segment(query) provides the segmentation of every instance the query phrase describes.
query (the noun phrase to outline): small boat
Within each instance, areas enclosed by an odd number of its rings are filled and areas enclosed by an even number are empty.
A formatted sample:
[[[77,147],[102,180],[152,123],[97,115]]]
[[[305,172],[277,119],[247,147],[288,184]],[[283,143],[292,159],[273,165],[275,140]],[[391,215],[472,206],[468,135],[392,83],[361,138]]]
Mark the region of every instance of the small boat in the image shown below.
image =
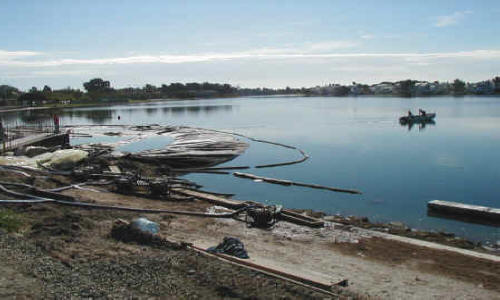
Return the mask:
[[[399,118],[399,122],[402,124],[417,123],[432,123],[436,115],[435,113],[427,113],[424,115],[418,115],[404,116]]]

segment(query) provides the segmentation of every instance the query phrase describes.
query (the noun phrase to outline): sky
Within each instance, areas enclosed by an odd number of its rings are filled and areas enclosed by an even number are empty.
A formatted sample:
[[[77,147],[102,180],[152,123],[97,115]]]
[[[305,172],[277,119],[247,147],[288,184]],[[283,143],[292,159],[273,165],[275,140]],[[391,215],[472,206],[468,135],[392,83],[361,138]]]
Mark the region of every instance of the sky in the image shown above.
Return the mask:
[[[228,83],[242,87],[308,87],[333,83],[347,84],[353,82],[374,83],[407,79],[449,81],[458,78],[468,81],[481,81],[500,75],[500,1],[441,0],[397,1],[380,0],[374,1],[274,1],[270,0],[234,1],[215,0],[207,1],[136,1],[48,0],[44,1],[2,0],[0,11],[0,84],[8,84],[26,90],[34,86],[40,88],[46,85],[56,88],[82,88],[82,83],[96,77],[111,81],[113,87],[139,87],[147,83],[158,85],[176,82],[211,82]]]

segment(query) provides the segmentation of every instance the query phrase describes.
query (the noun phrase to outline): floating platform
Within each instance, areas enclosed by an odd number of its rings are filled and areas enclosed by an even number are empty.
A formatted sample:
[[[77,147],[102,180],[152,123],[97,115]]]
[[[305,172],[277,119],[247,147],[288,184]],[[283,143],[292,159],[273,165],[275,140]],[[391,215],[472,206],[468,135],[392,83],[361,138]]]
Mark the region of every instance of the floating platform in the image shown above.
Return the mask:
[[[451,216],[457,219],[468,220],[468,219],[480,221],[491,225],[500,224],[500,209],[483,206],[473,205],[447,201],[437,200],[432,200],[427,203],[428,208],[431,213],[435,212],[439,215]]]

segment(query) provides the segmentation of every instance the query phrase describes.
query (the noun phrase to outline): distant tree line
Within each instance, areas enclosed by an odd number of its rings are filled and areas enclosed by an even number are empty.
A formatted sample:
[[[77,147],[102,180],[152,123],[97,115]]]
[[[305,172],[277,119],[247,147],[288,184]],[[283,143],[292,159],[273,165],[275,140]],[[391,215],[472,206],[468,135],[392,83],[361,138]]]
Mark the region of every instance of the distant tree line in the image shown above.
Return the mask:
[[[319,86],[307,89],[305,94],[311,96],[354,96],[371,95],[388,96],[411,97],[439,96],[444,95],[462,96],[465,95],[496,95],[500,94],[500,77],[496,77],[492,79],[475,83],[465,82],[456,78],[453,82],[442,82],[436,81],[432,82],[413,80],[405,80],[394,82],[383,82],[371,85],[361,84],[354,82],[350,85],[330,84],[323,86]]]
[[[93,103],[136,100],[159,99],[172,98],[179,99],[251,96],[290,95],[319,96],[350,96],[373,95],[409,97],[419,96],[459,95],[487,95],[500,94],[500,77],[496,77],[490,80],[473,83],[467,83],[461,80],[457,79],[452,82],[432,82],[412,80],[406,80],[395,82],[382,82],[378,84],[368,85],[354,82],[349,85],[331,84],[307,88],[293,88],[287,87],[282,89],[262,88],[242,88],[233,86],[229,84],[209,83],[172,83],[159,86],[148,84],[142,87],[113,88],[110,82],[101,78],[95,78],[83,83],[84,90],[69,88],[54,90],[46,85],[41,89],[34,87],[25,92],[8,85],[0,85],[0,105],[16,104],[29,105],[36,105],[48,103]]]

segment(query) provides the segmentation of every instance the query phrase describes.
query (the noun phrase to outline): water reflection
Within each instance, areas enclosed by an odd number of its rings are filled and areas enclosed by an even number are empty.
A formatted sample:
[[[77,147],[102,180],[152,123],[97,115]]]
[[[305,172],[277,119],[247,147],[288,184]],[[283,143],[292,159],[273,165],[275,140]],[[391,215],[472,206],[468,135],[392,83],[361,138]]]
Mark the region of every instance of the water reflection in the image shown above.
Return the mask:
[[[232,111],[233,107],[232,105],[198,105],[194,106],[171,106],[162,108],[163,113],[181,114],[185,114],[186,112],[190,114],[194,114],[194,115],[198,114],[202,111],[209,114],[212,113],[223,111]]]
[[[45,110],[35,110],[17,111],[4,113],[0,114],[1,115],[1,119],[4,125],[9,126],[13,126],[25,124],[40,123],[44,122],[51,121],[54,114],[60,114],[61,110],[49,110],[43,109]]]
[[[97,110],[67,110],[63,111],[61,115],[70,119],[71,120],[74,118],[83,118],[91,121],[97,124],[104,124],[113,119],[113,114],[114,110],[106,109],[99,109]]]
[[[429,209],[427,212],[427,216],[435,218],[447,219],[454,220],[462,222],[477,224],[495,227],[500,227],[500,221],[498,220],[493,219],[489,219],[482,217],[477,217],[458,214],[455,214],[435,211]]]
[[[417,122],[409,122],[404,124],[402,123],[399,124],[403,127],[407,127],[409,132],[410,131],[411,131],[414,126],[418,127],[419,132],[420,131],[425,129],[427,125],[433,126],[436,124],[434,120],[430,120],[428,121],[416,123]]]
[[[147,115],[150,116],[157,113],[158,109],[159,108],[146,108],[145,110]]]
[[[197,106],[189,106],[191,107],[187,107],[187,112],[191,114],[199,114],[200,110],[201,112],[201,107]]]

